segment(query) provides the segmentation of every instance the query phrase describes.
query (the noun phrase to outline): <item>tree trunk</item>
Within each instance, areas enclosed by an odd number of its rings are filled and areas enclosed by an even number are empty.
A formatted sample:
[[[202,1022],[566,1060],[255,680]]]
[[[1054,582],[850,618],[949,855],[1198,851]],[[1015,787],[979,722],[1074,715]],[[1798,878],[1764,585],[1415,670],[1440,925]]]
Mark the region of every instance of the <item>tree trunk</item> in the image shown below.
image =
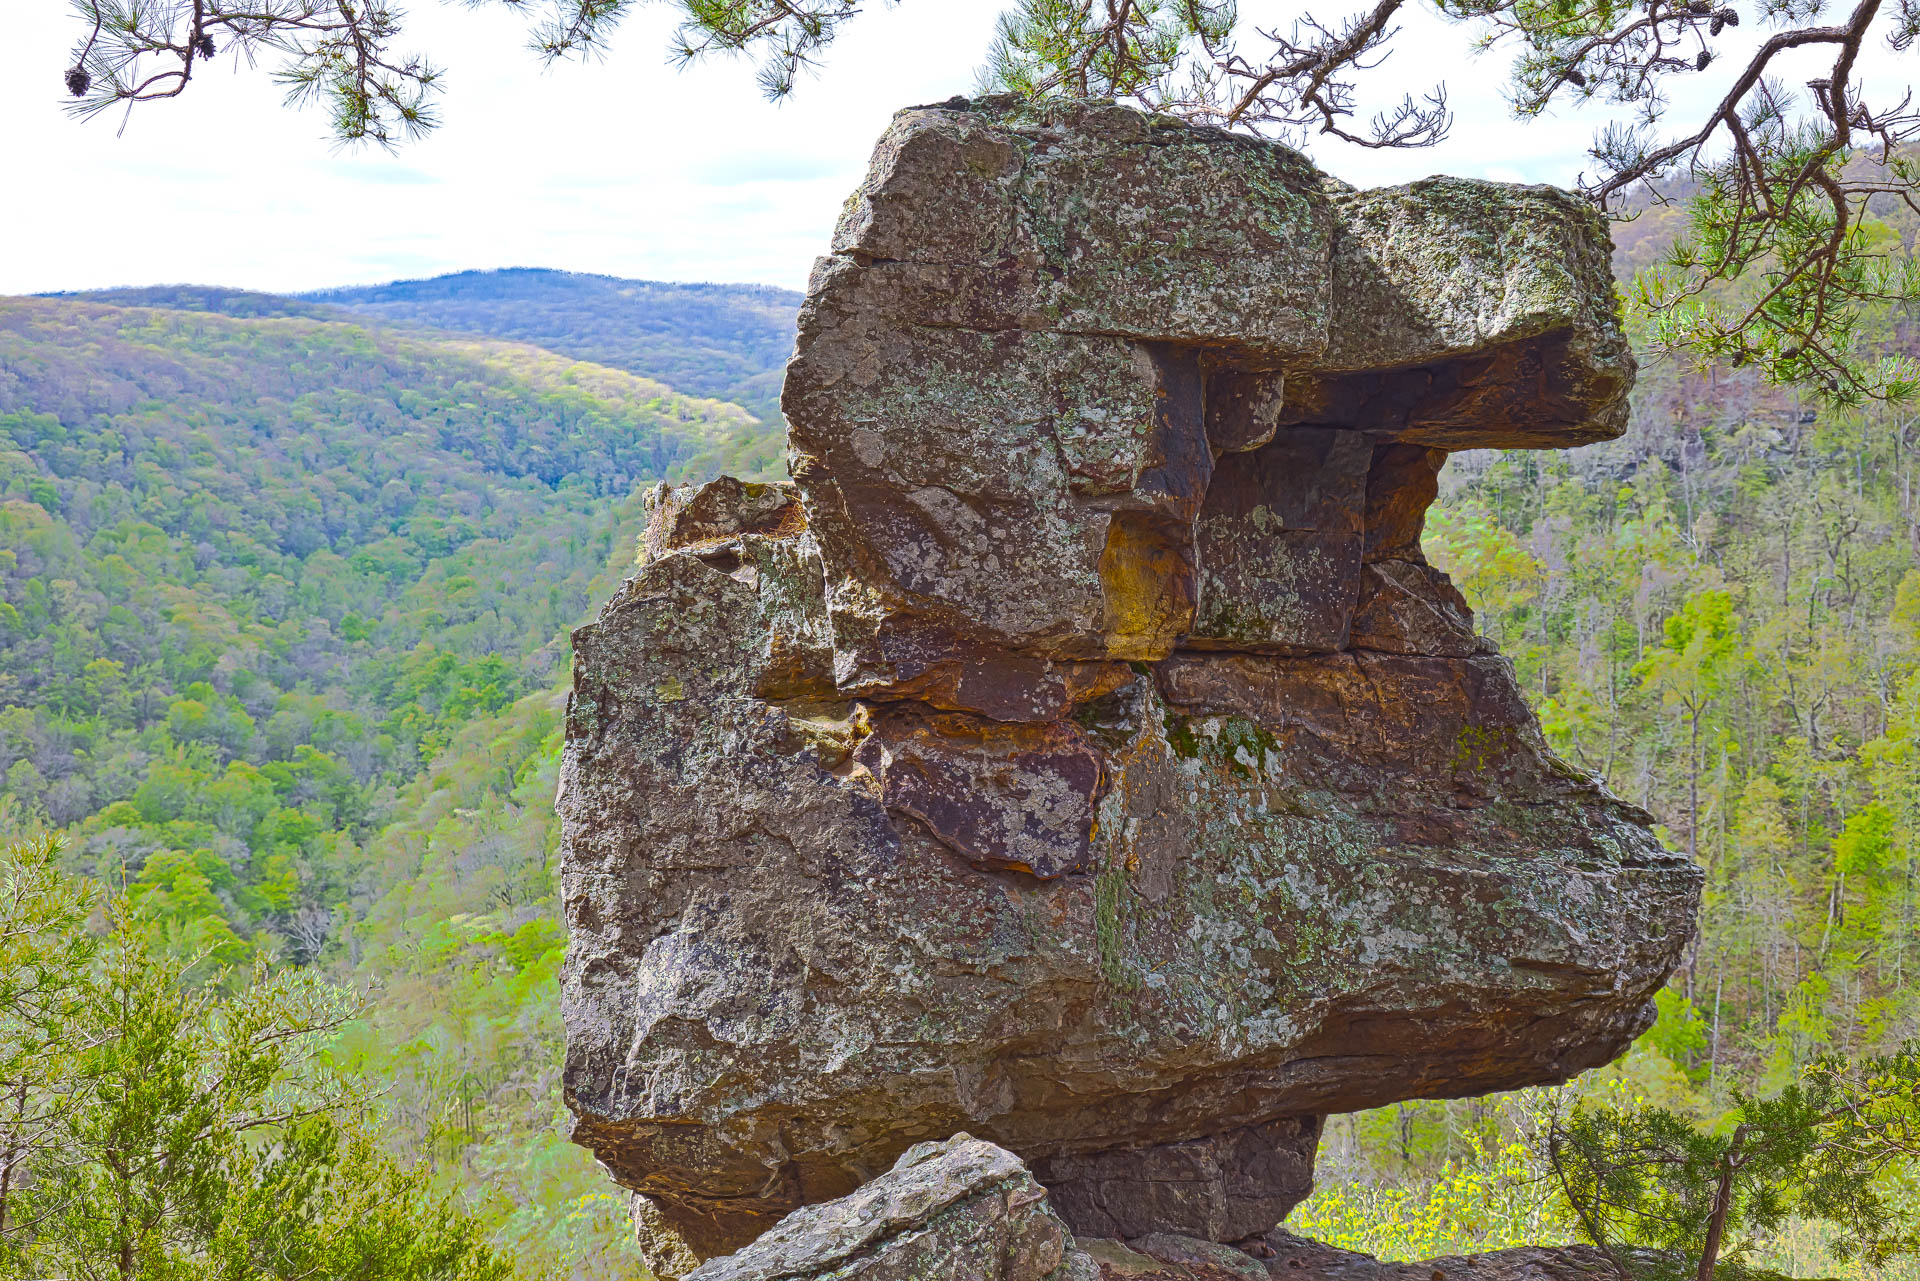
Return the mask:
[[[1698,862],[1697,830],[1698,826],[1698,780],[1700,769],[1699,734],[1699,723],[1700,709],[1688,703],[1690,737],[1688,773],[1688,819],[1687,852],[1690,862]]]
[[[1696,1281],[1714,1281],[1718,1253],[1720,1249],[1731,1204],[1733,1179],[1746,1129],[1743,1124],[1736,1129],[1721,1161],[1713,1208],[1696,1276]]]
[[[1716,977],[1716,986],[1710,1048],[1708,1091],[1710,1096],[1717,1071],[1718,1046],[1720,1037],[1722,992],[1724,981],[1724,964],[1721,971]]]
[[[28,1094],[28,1086],[24,1081],[18,1086],[15,1096],[15,1116],[9,1132],[4,1156],[0,1158],[0,1240],[4,1240],[6,1229],[6,1217],[14,1167],[20,1156],[21,1127]]]

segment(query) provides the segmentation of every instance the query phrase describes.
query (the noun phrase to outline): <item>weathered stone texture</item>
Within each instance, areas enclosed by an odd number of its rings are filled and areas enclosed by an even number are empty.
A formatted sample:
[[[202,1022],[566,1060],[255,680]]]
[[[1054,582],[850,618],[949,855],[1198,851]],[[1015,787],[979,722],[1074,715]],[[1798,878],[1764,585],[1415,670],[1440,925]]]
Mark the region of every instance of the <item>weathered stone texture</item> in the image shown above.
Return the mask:
[[[1412,1262],[1389,1262],[1276,1230],[1247,1246],[1258,1255],[1271,1281],[1608,1281],[1619,1277],[1619,1271],[1600,1248],[1582,1244],[1521,1247],[1464,1256],[1446,1256]],[[1126,1277],[1102,1268],[1102,1281],[1146,1281],[1137,1277]],[[1762,1273],[1736,1273],[1754,1281],[1780,1281]],[[1638,1262],[1650,1261],[1653,1252],[1637,1250],[1632,1252]]]
[[[642,538],[643,560],[657,559],[672,551],[749,534],[777,534],[799,532],[806,524],[793,484],[743,482],[731,477],[721,477],[705,485],[671,487],[662,483],[644,496],[648,522]]]
[[[1345,647],[1358,594],[1366,531],[1367,481],[1375,444],[1362,432],[1299,427],[1252,451],[1223,455],[1212,476],[1195,532],[1200,606],[1184,630],[1186,647],[1293,653],[1333,652]]]
[[[1167,1233],[1155,1233],[1128,1241],[1112,1238],[1076,1238],[1076,1249],[1093,1261],[1101,1281],[1268,1281],[1269,1271],[1249,1254],[1230,1245]]]
[[[1096,1263],[1073,1249],[1073,1236],[1047,1204],[1047,1194],[1013,1153],[962,1133],[943,1143],[924,1143],[907,1150],[891,1169],[847,1197],[795,1211],[746,1249],[702,1265],[688,1274],[688,1281],[798,1281],[815,1277],[852,1281],[1097,1281]]]
[[[1062,1213],[1080,1235],[1115,1238],[1138,1238],[1172,1232],[1211,1241],[1235,1241],[1266,1231],[1310,1192],[1319,1131],[1318,1118],[1297,1116],[1158,1147],[1056,1157],[1037,1170]]]
[[[1613,311],[1603,222],[1562,192],[1442,179],[1380,192],[1342,192],[1286,148],[1085,104],[1032,115],[1010,104],[902,112],[814,277],[784,395],[799,483],[830,563],[846,567],[857,591],[828,583],[843,643],[888,680],[884,644],[861,650],[852,640],[930,624],[987,643],[1062,657],[1160,658],[1208,610],[1191,521],[1219,452],[1259,447],[1283,421],[1367,433],[1352,448],[1399,441],[1450,449],[1483,444],[1566,445],[1617,434],[1633,369]],[[1273,574],[1327,573],[1307,538]],[[1285,466],[1301,445],[1274,441],[1268,468]]]
[[[1267,1229],[1308,1190],[1318,1117],[1330,1112],[1562,1080],[1623,1050],[1690,937],[1700,874],[1653,838],[1647,817],[1552,757],[1511,675],[1418,540],[1446,448],[1571,444],[1615,433],[1632,369],[1612,309],[1603,225],[1559,192],[1442,180],[1368,194],[1343,189],[1282,147],[1081,103],[1038,111],[990,100],[901,112],[814,276],[786,386],[794,485],[656,491],[642,569],[577,638],[562,787],[567,1093],[583,1141],[636,1193],[662,1272],[742,1246],[796,1208],[851,1193],[915,1144],[966,1130],[1007,1146],[1057,1182],[1056,1208],[1078,1232],[1235,1239]]]

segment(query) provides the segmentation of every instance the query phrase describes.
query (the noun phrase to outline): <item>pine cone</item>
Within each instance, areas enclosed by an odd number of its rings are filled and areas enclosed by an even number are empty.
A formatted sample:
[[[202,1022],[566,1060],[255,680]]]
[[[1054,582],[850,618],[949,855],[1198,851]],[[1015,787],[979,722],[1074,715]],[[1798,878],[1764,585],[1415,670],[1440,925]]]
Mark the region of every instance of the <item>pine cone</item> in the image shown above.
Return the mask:
[[[1565,73],[1565,79],[1577,87],[1585,88],[1588,82],[1586,75],[1577,67],[1569,67]]]
[[[195,43],[198,54],[204,60],[212,59],[216,52],[216,46],[210,36],[202,34]]]
[[[1698,54],[1695,63],[1696,71],[1705,70],[1712,60],[1712,55],[1709,50],[1701,49]]]
[[[75,97],[85,96],[91,85],[91,76],[83,67],[77,65],[67,70],[65,74],[65,84],[70,94]]]
[[[1727,7],[1719,12],[1718,17],[1729,27],[1737,27],[1740,23],[1740,17],[1736,10]]]

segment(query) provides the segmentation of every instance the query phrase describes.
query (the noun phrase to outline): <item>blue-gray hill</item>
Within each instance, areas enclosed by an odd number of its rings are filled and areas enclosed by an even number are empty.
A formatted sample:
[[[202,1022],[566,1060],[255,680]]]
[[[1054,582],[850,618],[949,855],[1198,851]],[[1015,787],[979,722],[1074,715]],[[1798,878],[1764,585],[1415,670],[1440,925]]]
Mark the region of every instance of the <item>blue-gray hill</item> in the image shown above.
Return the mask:
[[[792,347],[800,294],[771,286],[657,282],[542,269],[518,268],[470,272],[371,286],[331,289],[300,295],[295,302],[343,307],[364,317],[531,343],[559,353],[657,379],[683,392],[735,401],[769,423],[777,424],[781,371]]]

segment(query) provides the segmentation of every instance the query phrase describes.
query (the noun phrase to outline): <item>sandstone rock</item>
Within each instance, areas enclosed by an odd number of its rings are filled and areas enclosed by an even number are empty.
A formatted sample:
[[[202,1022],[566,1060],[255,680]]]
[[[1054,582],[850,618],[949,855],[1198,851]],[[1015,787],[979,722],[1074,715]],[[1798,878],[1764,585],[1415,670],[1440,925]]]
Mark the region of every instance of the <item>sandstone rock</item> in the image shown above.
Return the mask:
[[[1372,440],[1360,432],[1298,427],[1254,451],[1223,455],[1206,491],[1196,533],[1200,605],[1183,629],[1187,647],[1306,653],[1344,649],[1358,594],[1366,530],[1367,479],[1375,450]]]
[[[1420,545],[1425,513],[1438,494],[1438,476],[1447,456],[1443,450],[1403,443],[1376,446],[1370,461],[1366,489],[1364,561],[1399,560],[1425,561]]]
[[[1167,1232],[1214,1242],[1239,1240],[1266,1231],[1310,1192],[1319,1128],[1317,1117],[1292,1117],[1160,1147],[1052,1158],[1038,1170],[1061,1213],[1081,1235],[1137,1239]]]
[[[1616,432],[1632,368],[1613,313],[1602,224],[1559,192],[1442,180],[1374,194],[1341,189],[1283,147],[1081,103],[1037,110],[992,100],[901,113],[813,279],[786,388],[795,486],[657,491],[644,567],[576,638],[562,787],[567,1096],[581,1140],[635,1193],[658,1256],[735,1251],[797,1208],[852,1193],[915,1144],[967,1130],[1007,1147],[1057,1181],[1056,1209],[1077,1232],[1235,1240],[1265,1230],[1308,1190],[1318,1117],[1330,1112],[1560,1081],[1625,1049],[1690,937],[1701,874],[1653,838],[1648,819],[1551,755],[1514,681],[1418,538],[1447,447],[1568,444]]]
[[[1268,1281],[1268,1270],[1249,1254],[1230,1245],[1158,1232],[1130,1241],[1107,1238],[1076,1238],[1076,1249],[1093,1261],[1101,1281]]]
[[[749,534],[783,534],[805,529],[805,517],[792,484],[743,482],[731,477],[722,477],[701,487],[658,485],[643,497],[649,520],[642,538],[643,560],[657,559],[675,550]]]
[[[1047,1204],[1047,1195],[1014,1154],[961,1133],[946,1142],[920,1144],[906,1151],[892,1168],[847,1197],[795,1211],[744,1251],[706,1263],[688,1274],[688,1281],[790,1281],[829,1276],[842,1281],[1096,1281],[1094,1262],[1072,1248],[1072,1236]]]
[[[1008,723],[957,714],[929,715],[890,705],[876,712],[854,758],[878,781],[879,802],[890,812],[912,818],[975,866],[1020,871],[1046,880],[1089,868],[1095,803],[1104,764],[1101,754],[1076,731],[1058,723]]]
[[[1493,650],[1474,633],[1471,609],[1447,576],[1420,560],[1382,560],[1365,565],[1359,575],[1357,598],[1348,638],[1353,649],[1459,659]]]
[[[1160,659],[1208,606],[1192,521],[1214,466],[1210,453],[1259,448],[1281,423],[1327,426],[1377,444],[1553,446],[1606,438],[1619,432],[1633,366],[1614,313],[1604,221],[1563,192],[1441,178],[1379,192],[1340,191],[1287,148],[1084,103],[1036,108],[994,100],[900,113],[813,278],[783,396],[801,489],[834,574],[828,586],[844,661],[889,684],[898,651],[925,648],[928,630],[1054,657]],[[1299,447],[1274,440],[1277,468]],[[1315,572],[1313,558],[1274,573]]]

